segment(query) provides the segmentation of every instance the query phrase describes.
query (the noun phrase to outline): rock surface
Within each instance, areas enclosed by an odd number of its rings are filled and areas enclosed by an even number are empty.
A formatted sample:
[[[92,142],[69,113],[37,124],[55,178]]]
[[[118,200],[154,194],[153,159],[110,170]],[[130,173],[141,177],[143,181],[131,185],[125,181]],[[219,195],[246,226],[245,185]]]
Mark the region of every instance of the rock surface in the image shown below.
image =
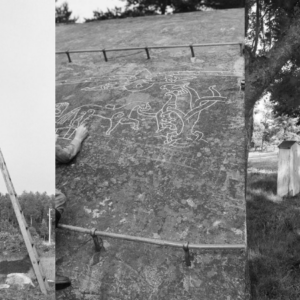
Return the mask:
[[[74,130],[82,123],[88,124],[90,134],[77,158],[71,164],[57,166],[57,185],[69,199],[67,210],[60,221],[65,224],[111,232],[179,242],[201,244],[245,244],[245,181],[244,96],[239,84],[243,74],[243,59],[240,55],[239,45],[231,46],[195,48],[196,58],[191,58],[190,48],[162,49],[150,50],[151,59],[147,61],[145,51],[108,52],[108,62],[104,61],[101,53],[88,53],[72,54],[72,63],[68,63],[66,56],[57,55],[56,112],[56,126],[60,145],[67,145],[74,136]],[[72,278],[72,287],[57,293],[61,299],[223,299],[246,299],[246,252],[239,250],[193,250],[191,267],[185,266],[184,250],[105,238],[103,251],[95,253],[90,237],[79,233],[57,230],[57,245],[58,271]],[[149,45],[169,45],[197,43],[243,42],[244,13],[242,9],[129,19],[57,27],[57,50],[103,48],[114,48]]]

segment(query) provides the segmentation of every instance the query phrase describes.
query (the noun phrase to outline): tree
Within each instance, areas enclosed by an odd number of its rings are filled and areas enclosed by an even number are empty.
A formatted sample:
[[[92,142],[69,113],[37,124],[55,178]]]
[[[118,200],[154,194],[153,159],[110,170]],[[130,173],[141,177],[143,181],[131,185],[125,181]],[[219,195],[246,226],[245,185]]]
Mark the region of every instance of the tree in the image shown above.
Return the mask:
[[[45,240],[48,234],[48,229],[45,219],[43,219],[41,224],[40,231],[39,229],[41,237],[45,238],[43,239]]]
[[[245,109],[246,126],[248,135],[248,141],[251,140],[253,129],[253,111],[255,103],[270,89],[278,79],[278,77],[288,65],[291,60],[300,49],[300,0],[278,0],[274,1],[268,0],[246,0],[246,32],[247,40],[245,48],[246,68]]]
[[[0,198],[0,203],[1,207],[0,212],[0,223],[5,221],[13,225],[14,227],[17,223],[17,220],[12,206],[10,198],[8,194],[4,195],[1,195]],[[0,228],[2,228],[1,225]]]
[[[113,19],[129,17],[143,16],[147,13],[143,12],[141,12],[137,9],[136,8],[131,10],[129,9],[128,9],[123,12],[121,7],[116,7],[113,9],[107,9],[106,13],[101,10],[97,10],[93,11],[93,18],[89,19],[85,18],[85,22],[102,21],[102,20]]]
[[[23,192],[19,197],[20,204],[24,213],[24,215],[27,220],[31,225],[32,226],[33,221],[38,223],[40,216],[40,208],[41,204],[36,196],[33,192],[28,192],[30,193]]]
[[[297,118],[292,118],[285,116],[277,116],[274,112],[274,103],[267,97],[257,102],[254,109],[254,129],[252,139],[252,143],[251,147],[259,147],[262,151],[266,144],[269,145],[277,146],[284,140],[300,140],[300,136],[297,134],[300,130],[300,126],[297,126]]]
[[[57,7],[55,7],[55,23],[75,23],[78,19],[78,17],[75,17],[71,19],[72,11],[69,10],[69,7],[67,2],[64,2],[61,6]]]
[[[225,1],[219,0],[120,0],[126,2],[125,10],[119,7],[115,7],[114,9],[109,9],[105,12],[100,10],[93,11],[93,18],[89,19],[85,18],[85,22],[89,22],[103,20],[120,18],[133,17],[148,16],[146,15],[166,14],[168,7],[174,13],[181,13],[186,12],[199,11],[205,8],[209,7],[214,9],[218,9],[244,7],[246,2],[243,0],[229,0]]]
[[[221,0],[201,0],[203,1],[199,1],[201,6],[209,7],[215,9],[223,9],[240,8],[244,8],[245,6],[245,0],[225,0],[227,1]]]
[[[185,1],[179,0],[173,0],[172,2],[171,0],[171,5],[170,5],[173,10],[173,13],[194,12],[193,11],[201,10],[201,6],[200,1],[196,0]]]
[[[299,59],[292,58],[289,63],[290,66],[282,69],[276,77],[275,82],[270,86],[269,90],[271,93],[271,100],[274,104],[274,113],[278,116],[285,116],[293,118],[297,118],[297,124],[300,125],[300,68],[300,56]]]
[[[140,11],[157,11],[162,14],[165,14],[166,12],[167,6],[170,6],[172,2],[171,0],[123,0],[121,1],[126,1],[126,9],[132,9],[130,8],[135,7]]]
[[[121,0],[126,2],[126,9],[129,9],[133,7],[137,7],[141,11],[150,11],[157,12],[164,15],[167,11],[168,7],[172,9],[174,13],[178,13],[195,11],[200,10],[204,7],[207,8],[219,9],[238,8],[245,6],[245,0],[225,0],[227,1],[219,0]]]
[[[298,125],[297,124],[298,118],[291,118],[287,116],[278,116],[280,117],[276,117],[274,121],[274,125],[276,129],[276,134],[273,139],[273,142],[277,144],[277,145],[284,140],[300,140],[300,137],[298,133],[300,130],[300,126]]]
[[[257,117],[254,117],[254,130],[253,134],[252,139],[255,145],[255,149],[258,145],[262,151],[263,150],[265,141],[266,142],[270,142],[271,138],[275,133],[274,128],[274,121],[272,109],[273,108],[271,103],[266,99],[265,99],[259,103],[257,101],[254,111],[254,115]]]

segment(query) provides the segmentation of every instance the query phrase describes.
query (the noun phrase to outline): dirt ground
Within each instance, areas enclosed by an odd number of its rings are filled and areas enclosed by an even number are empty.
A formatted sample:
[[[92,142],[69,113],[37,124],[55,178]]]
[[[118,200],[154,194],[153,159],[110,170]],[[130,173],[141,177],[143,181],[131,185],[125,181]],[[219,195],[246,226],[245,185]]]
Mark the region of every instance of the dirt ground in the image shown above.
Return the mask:
[[[15,239],[6,234],[4,238],[1,239],[1,249],[3,249],[0,258],[0,284],[4,284],[6,279],[7,274],[14,273],[23,273],[32,279],[35,286],[36,287],[28,286],[22,289],[12,286],[6,289],[1,289],[0,296],[0,300],[50,300],[55,299],[55,294],[54,285],[49,284],[50,289],[48,295],[42,294],[35,276],[28,253],[24,244],[15,245]],[[44,245],[40,239],[37,243],[39,256],[43,267],[44,273],[47,279],[55,279],[55,248],[54,244],[50,246]]]

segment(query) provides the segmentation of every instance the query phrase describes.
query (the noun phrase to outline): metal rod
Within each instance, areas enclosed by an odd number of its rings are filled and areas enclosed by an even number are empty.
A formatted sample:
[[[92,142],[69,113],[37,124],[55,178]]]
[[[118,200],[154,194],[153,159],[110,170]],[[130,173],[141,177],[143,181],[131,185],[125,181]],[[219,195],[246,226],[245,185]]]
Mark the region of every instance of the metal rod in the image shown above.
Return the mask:
[[[64,52],[67,54],[69,62],[70,64],[72,62],[71,59],[69,52],[69,51]]]
[[[107,61],[106,50],[104,49],[102,50],[104,57],[104,58],[107,63],[108,59]]]
[[[95,235],[96,228],[93,228],[90,233],[92,237],[94,242],[95,250],[96,252],[100,252],[103,246],[103,242],[100,236],[101,245],[100,243],[97,235]]]
[[[193,45],[188,46],[190,47],[191,51],[192,57],[196,57],[195,56],[193,48]]]
[[[242,56],[243,55],[243,51],[244,47],[243,43],[240,43],[240,55]]]
[[[136,50],[140,50],[145,48],[143,47],[131,47],[133,48],[129,47],[131,48],[119,48],[107,49],[107,51],[112,52],[117,51],[121,51]]]
[[[185,261],[187,266],[190,267],[191,265],[191,256],[189,250],[189,243],[185,244],[187,245],[183,245],[183,248],[185,256]]]
[[[131,241],[160,245],[161,246],[169,246],[182,249],[188,243],[184,242],[175,242],[163,240],[146,238],[142,237],[132,236],[121,234],[112,233],[108,232],[95,230],[94,235],[105,237],[120,239]],[[210,249],[235,250],[242,250],[246,248],[246,244],[188,244],[188,249],[199,249],[206,250]],[[62,224],[58,224],[58,228],[89,234],[91,233],[91,229],[89,229]]]
[[[149,51],[148,47],[145,47],[145,50],[147,55],[147,59],[150,59]]]
[[[219,43],[199,44],[193,44],[193,47],[202,47],[217,46],[236,45],[243,45],[243,43],[239,42],[234,42],[228,43],[230,42],[226,43]],[[192,46],[190,45],[169,45],[167,46],[149,46],[146,48],[151,49],[158,49],[177,48],[184,48]],[[131,47],[129,48],[119,48],[109,49],[105,49],[106,52],[120,51],[137,50],[145,49],[145,47]],[[68,53],[77,53],[100,52],[104,50],[102,49],[87,49],[85,50],[69,50]],[[67,52],[65,51],[59,51],[55,53],[58,54],[64,54]]]

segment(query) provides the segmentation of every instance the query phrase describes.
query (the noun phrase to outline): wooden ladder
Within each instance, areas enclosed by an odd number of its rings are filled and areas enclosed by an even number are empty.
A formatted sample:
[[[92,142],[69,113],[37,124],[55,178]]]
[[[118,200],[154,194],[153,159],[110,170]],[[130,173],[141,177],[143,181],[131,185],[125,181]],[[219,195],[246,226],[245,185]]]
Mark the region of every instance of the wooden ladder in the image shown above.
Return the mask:
[[[31,260],[32,265],[34,270],[41,290],[43,294],[47,294],[47,290],[49,289],[48,283],[44,274],[36,248],[33,240],[29,231],[29,228],[24,217],[23,212],[18,199],[9,174],[3,155],[0,148],[0,166],[6,185],[12,204],[15,213],[18,221],[25,244]]]

